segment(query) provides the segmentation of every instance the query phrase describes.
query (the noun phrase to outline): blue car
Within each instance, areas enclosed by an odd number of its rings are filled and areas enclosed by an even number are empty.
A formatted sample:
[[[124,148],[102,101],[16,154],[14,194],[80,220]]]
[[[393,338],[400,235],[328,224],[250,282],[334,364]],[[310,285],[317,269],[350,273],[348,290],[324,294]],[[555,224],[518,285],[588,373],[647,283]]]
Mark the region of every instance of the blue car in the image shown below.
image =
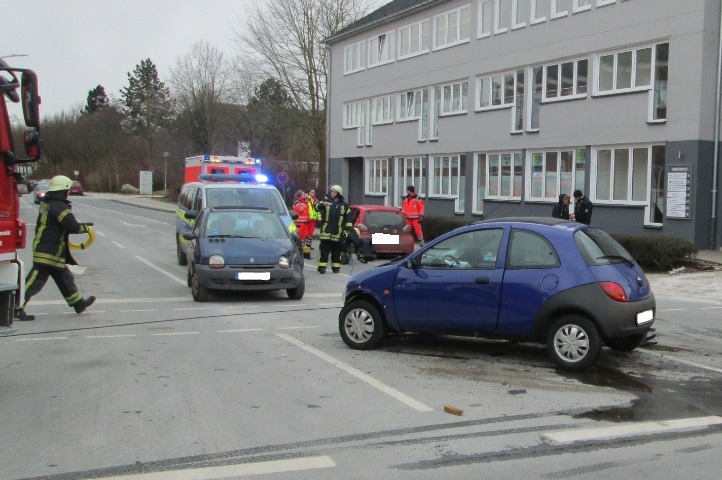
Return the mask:
[[[182,234],[187,243],[185,253],[188,260],[188,273],[187,282],[195,301],[202,302],[209,300],[212,293],[217,290],[234,291],[252,291],[285,290],[290,299],[300,300],[305,293],[304,262],[298,236],[290,233],[279,215],[270,209],[261,207],[220,207],[202,209],[198,215],[192,214],[194,221],[193,231]]]
[[[601,229],[563,220],[544,218],[509,218],[478,222],[449,232],[403,259],[356,274],[349,279],[344,294],[344,305],[339,316],[339,334],[349,347],[363,350],[377,347],[388,332],[416,332],[537,341],[546,344],[549,354],[559,366],[572,370],[582,370],[594,364],[604,344],[616,351],[631,352],[645,341],[654,322],[656,303],[648,281],[639,266],[622,246]]]

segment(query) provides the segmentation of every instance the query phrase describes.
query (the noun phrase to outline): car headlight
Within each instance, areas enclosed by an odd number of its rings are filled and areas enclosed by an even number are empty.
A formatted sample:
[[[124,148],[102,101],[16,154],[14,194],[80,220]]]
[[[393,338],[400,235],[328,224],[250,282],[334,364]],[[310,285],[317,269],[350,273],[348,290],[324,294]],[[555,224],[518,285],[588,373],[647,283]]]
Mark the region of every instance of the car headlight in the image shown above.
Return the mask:
[[[288,269],[292,267],[291,266],[289,259],[285,256],[281,256],[279,257],[279,261],[278,263],[280,268],[284,269]]]
[[[210,257],[209,262],[209,267],[213,269],[220,269],[224,267],[225,266],[225,262],[223,257],[219,255],[214,255]]]

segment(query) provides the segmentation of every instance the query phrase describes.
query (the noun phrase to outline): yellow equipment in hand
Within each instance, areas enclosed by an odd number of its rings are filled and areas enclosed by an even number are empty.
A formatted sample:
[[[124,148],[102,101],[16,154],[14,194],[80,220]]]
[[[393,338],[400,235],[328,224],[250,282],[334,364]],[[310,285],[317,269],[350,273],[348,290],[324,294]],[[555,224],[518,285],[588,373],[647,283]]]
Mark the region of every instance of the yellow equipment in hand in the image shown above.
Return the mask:
[[[69,248],[75,250],[83,250],[87,248],[92,245],[95,239],[95,235],[92,228],[88,227],[87,233],[88,237],[85,241],[79,244],[76,244],[69,242],[68,243]]]

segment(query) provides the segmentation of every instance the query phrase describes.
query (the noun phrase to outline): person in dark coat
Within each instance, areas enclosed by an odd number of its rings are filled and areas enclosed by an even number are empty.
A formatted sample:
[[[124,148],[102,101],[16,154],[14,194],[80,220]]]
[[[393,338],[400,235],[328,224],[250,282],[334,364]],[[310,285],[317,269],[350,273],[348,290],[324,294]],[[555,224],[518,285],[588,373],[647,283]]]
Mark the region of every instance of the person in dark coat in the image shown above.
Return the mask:
[[[555,205],[552,212],[552,216],[555,218],[570,220],[569,206],[570,202],[570,197],[565,194],[560,194],[558,204]]]
[[[33,244],[33,266],[25,279],[25,304],[15,311],[15,319],[23,321],[34,320],[35,316],[25,313],[25,307],[30,299],[42,290],[49,277],[52,277],[68,305],[74,308],[77,313],[81,313],[95,301],[93,295],[84,299],[76,286],[73,275],[66,265],[77,265],[69,250],[68,234],[87,233],[89,229],[87,225],[79,223],[71,211],[70,203],[67,199],[72,182],[68,177],[60,175],[52,178],[48,191],[41,203],[35,229],[35,238]]]
[[[319,236],[320,242],[319,248],[320,252],[317,263],[319,274],[325,274],[327,267],[329,255],[330,255],[333,273],[339,273],[341,265],[341,238],[346,230],[352,228],[349,206],[344,200],[342,187],[338,185],[334,185],[330,187],[328,196],[323,201],[318,203],[316,207],[317,211],[320,215],[322,223]]]
[[[573,194],[575,201],[575,211],[573,220],[588,225],[591,223],[593,206],[592,202],[582,194],[581,190],[575,190]]]

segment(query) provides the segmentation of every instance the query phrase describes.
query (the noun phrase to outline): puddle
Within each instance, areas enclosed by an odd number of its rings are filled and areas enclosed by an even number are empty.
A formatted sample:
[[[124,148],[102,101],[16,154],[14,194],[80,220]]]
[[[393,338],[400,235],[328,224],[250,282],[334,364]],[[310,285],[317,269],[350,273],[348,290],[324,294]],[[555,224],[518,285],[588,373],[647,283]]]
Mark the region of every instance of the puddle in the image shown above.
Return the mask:
[[[635,393],[634,391],[653,392],[653,388],[631,374],[603,367],[599,367],[580,372],[559,371],[560,376],[572,379],[588,385],[603,387],[620,388]]]

